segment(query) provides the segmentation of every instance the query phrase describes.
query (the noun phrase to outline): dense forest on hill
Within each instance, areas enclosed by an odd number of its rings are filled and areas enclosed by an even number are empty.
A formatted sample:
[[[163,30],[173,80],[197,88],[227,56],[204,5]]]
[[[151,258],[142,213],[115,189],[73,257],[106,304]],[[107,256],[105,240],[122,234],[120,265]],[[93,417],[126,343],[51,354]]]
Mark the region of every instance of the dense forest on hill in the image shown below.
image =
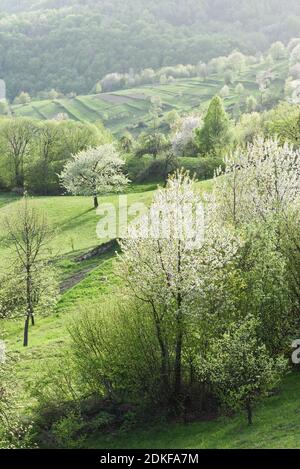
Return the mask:
[[[266,50],[274,40],[287,41],[298,34],[300,26],[300,3],[296,0],[273,0],[254,0],[250,2],[245,0],[171,0],[165,1],[129,0],[126,4],[121,0],[0,0],[0,76],[6,80],[9,98],[13,98],[23,90],[33,94],[43,90],[55,88],[62,92],[89,93],[99,78],[110,72],[126,72],[132,69],[136,71],[146,67],[158,68],[167,65],[196,63],[227,54],[237,47],[247,55]]]

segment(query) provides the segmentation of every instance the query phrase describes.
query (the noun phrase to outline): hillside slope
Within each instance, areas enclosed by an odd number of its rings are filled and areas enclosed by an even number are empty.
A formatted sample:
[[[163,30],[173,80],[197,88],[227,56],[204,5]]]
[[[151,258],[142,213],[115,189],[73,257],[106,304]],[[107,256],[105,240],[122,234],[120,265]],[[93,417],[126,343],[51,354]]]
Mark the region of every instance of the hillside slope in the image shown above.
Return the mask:
[[[85,272],[80,282],[62,295],[55,314],[47,317],[37,317],[36,326],[30,328],[30,345],[27,350],[22,347],[22,320],[10,321],[5,323],[7,347],[18,358],[17,365],[18,391],[19,400],[17,404],[27,416],[34,401],[29,392],[30,388],[41,385],[40,378],[51,361],[63,356],[69,339],[68,328],[72,319],[76,315],[111,296],[119,289],[120,280],[114,273],[115,259],[113,253],[79,264],[74,261],[80,252],[85,251],[98,243],[94,230],[97,222],[97,217],[94,211],[90,209],[90,199],[85,197],[42,197],[36,199],[37,205],[45,209],[51,222],[60,229],[54,243],[60,246],[57,262],[62,281],[69,279],[76,273]],[[233,417],[222,417],[207,421],[188,423],[160,423],[147,429],[134,429],[113,434],[92,434],[82,445],[89,448],[177,448],[183,449],[196,448],[299,448],[300,434],[299,414],[300,410],[300,374],[296,372],[288,376],[281,387],[255,410],[253,427],[248,427],[245,416],[240,414]],[[145,192],[142,186],[130,195],[130,202],[143,202],[148,206],[153,194],[152,190]],[[18,202],[18,198],[8,195],[0,195],[0,218]],[[199,190],[210,190],[211,181],[198,183]],[[117,204],[117,196],[107,196],[102,201]],[[6,253],[2,249],[1,258]]]
[[[300,449],[300,426],[299,422],[300,402],[300,375],[298,371],[289,375],[275,394],[261,403],[254,412],[254,422],[252,427],[247,426],[245,415],[240,414],[233,417],[224,417],[214,420],[185,424],[181,423],[165,423],[156,425],[146,430],[141,428],[126,432],[121,432],[116,435],[94,435],[85,442],[84,446],[88,448],[123,449],[135,448],[140,449],[265,449]]]
[[[224,77],[214,72],[205,80],[197,78],[176,79],[172,83],[151,85],[108,93],[80,96],[70,99],[62,99],[35,101],[25,105],[16,105],[12,107],[13,114],[17,116],[28,116],[38,119],[51,119],[56,118],[60,115],[65,115],[71,119],[92,122],[99,120],[103,121],[104,125],[116,134],[122,134],[127,130],[133,133],[138,133],[146,129],[148,125],[152,126],[152,120],[149,114],[151,103],[151,97],[157,96],[161,99],[162,105],[161,117],[171,110],[175,110],[181,113],[207,106],[212,97],[220,92],[224,84]],[[271,101],[263,103],[266,107],[275,105],[278,101],[284,97],[284,87],[288,72],[288,60],[280,60],[270,66],[264,63],[248,66],[235,77],[235,81],[229,86],[230,94],[224,100],[226,109],[232,114],[236,111],[245,110],[245,100],[248,95],[253,95],[260,104],[261,96],[256,78],[259,73],[270,71],[274,77],[269,88],[269,94]],[[242,83],[245,89],[242,97],[236,93],[235,88],[238,83]]]
[[[145,67],[158,68],[169,65],[205,62],[214,57],[226,55],[238,47],[243,53],[252,54],[266,50],[272,42],[279,40],[286,42],[298,35],[300,26],[300,6],[298,0],[227,0],[152,0],[112,0],[1,0],[0,5],[0,77],[6,79],[9,98],[13,98],[23,90],[31,94],[55,88],[64,93],[73,91],[79,94],[89,93],[97,81],[110,72],[128,72],[131,68],[136,72]]]

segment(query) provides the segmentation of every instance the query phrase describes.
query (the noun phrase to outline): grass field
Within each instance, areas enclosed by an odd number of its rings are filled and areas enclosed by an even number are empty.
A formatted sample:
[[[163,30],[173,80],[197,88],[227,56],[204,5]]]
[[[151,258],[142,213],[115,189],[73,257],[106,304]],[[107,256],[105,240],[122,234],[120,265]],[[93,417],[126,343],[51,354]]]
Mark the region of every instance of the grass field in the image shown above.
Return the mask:
[[[223,417],[216,420],[191,423],[187,424],[176,423],[162,423],[147,430],[141,428],[131,432],[125,432],[114,435],[98,435],[86,441],[85,446],[89,448],[124,449],[134,448],[140,449],[239,449],[256,448],[260,449],[277,448],[300,448],[300,424],[299,420],[300,406],[300,376],[298,371],[289,375],[282,386],[278,391],[278,394],[268,398],[259,405],[254,414],[254,424],[250,428],[247,424],[245,416],[240,414],[233,417]]]
[[[18,358],[18,367],[20,390],[23,399],[27,399],[26,392],[27,384],[36,380],[46,360],[60,354],[68,338],[67,326],[71,317],[90,305],[93,301],[98,302],[113,294],[114,288],[118,286],[118,281],[114,274],[115,255],[113,251],[100,257],[79,263],[75,261],[79,255],[109,239],[98,239],[96,232],[96,227],[100,217],[92,207],[92,199],[88,197],[75,197],[60,196],[56,197],[36,197],[33,201],[36,207],[44,211],[50,224],[57,228],[57,233],[50,246],[51,252],[59,273],[62,285],[71,280],[76,276],[78,280],[74,286],[61,295],[55,314],[45,317],[37,317],[35,326],[30,329],[29,344],[28,350],[23,348],[22,343],[23,320],[19,319],[12,321],[2,321],[0,327],[4,325],[8,349],[13,351]],[[145,185],[137,186],[131,185],[126,194],[129,206],[135,203],[142,203],[146,209],[151,202],[156,185]],[[12,212],[15,205],[21,202],[18,197],[8,194],[0,194],[0,226],[6,216]],[[5,234],[3,230],[0,236],[0,254],[3,268],[10,261],[10,248],[1,244]],[[119,199],[118,195],[110,195],[100,198],[100,204],[111,204],[115,207],[118,221],[118,213]],[[205,181],[197,184],[200,191],[210,190],[211,181]]]
[[[52,246],[62,283],[79,273],[79,282],[62,294],[54,314],[46,317],[37,317],[36,325],[30,328],[29,346],[26,350],[22,346],[22,335],[23,323],[22,319],[5,322],[6,339],[8,348],[18,360],[17,369],[19,401],[18,405],[29,411],[33,401],[28,392],[31,385],[39,382],[39,377],[44,371],[49,359],[60,357],[64,352],[68,339],[68,327],[70,320],[82,311],[114,295],[120,286],[120,279],[116,276],[114,267],[116,259],[113,251],[97,258],[79,263],[74,260],[78,255],[101,243],[95,232],[98,216],[91,208],[91,199],[84,197],[39,197],[35,199],[36,205],[46,211],[50,222],[58,228],[57,236]],[[300,411],[300,375],[296,372],[288,376],[279,392],[264,401],[255,411],[253,428],[247,427],[245,415],[238,415],[232,418],[223,417],[216,420],[186,424],[161,423],[148,429],[140,429],[108,435],[94,435],[83,444],[90,448],[185,448],[290,448],[299,447],[300,435],[299,415]],[[154,191],[153,186],[133,186],[127,195],[130,203],[143,202],[146,206],[150,204]],[[0,222],[5,213],[10,213],[15,204],[19,203],[18,198],[3,193],[0,197]],[[102,197],[102,203],[111,203],[117,207],[118,201],[117,195]],[[208,191],[211,187],[211,181],[198,183],[199,190]],[[0,254],[2,259],[10,253],[2,248]],[[59,252],[54,252],[58,244]]]
[[[62,99],[35,101],[25,105],[16,105],[12,107],[13,114],[19,116],[28,116],[38,119],[52,119],[62,113],[74,120],[92,122],[99,120],[116,135],[122,135],[127,129],[135,135],[145,129],[150,122],[149,118],[150,100],[151,96],[160,96],[162,103],[162,116],[173,109],[181,113],[197,108],[201,105],[205,107],[214,95],[218,93],[224,85],[224,77],[212,73],[205,81],[199,78],[176,79],[173,83],[152,85],[109,93],[76,97],[71,99]],[[245,88],[245,96],[251,94],[260,100],[260,94],[256,80],[257,73],[270,68],[274,71],[274,79],[270,87],[273,96],[276,96],[278,100],[283,97],[284,83],[287,76],[288,68],[288,62],[284,60],[270,66],[258,64],[246,67],[235,79],[230,88],[230,95],[224,99],[226,109],[231,112],[235,103],[239,102],[240,98],[235,92],[236,83],[242,83]]]

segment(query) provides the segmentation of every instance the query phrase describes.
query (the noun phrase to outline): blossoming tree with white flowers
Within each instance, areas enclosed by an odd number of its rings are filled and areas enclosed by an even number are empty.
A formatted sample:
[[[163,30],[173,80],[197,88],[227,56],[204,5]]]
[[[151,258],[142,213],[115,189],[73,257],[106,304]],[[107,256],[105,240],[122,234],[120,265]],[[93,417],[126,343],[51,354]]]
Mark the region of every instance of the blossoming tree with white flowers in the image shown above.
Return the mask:
[[[215,195],[220,205],[220,216],[235,225],[245,222],[249,222],[254,220],[265,221],[272,215],[276,215],[278,219],[287,214],[290,209],[300,198],[300,151],[287,143],[282,145],[275,139],[266,140],[259,138],[244,149],[240,148],[225,159],[225,170],[217,172],[217,176],[224,176],[216,178]]]
[[[164,392],[174,400],[180,400],[182,390],[183,370],[183,352],[186,339],[187,323],[192,314],[197,314],[199,298],[209,290],[213,290],[214,280],[221,269],[232,260],[238,249],[239,242],[214,222],[210,213],[211,207],[205,207],[203,200],[195,189],[193,180],[185,172],[179,172],[169,179],[166,189],[159,189],[154,196],[150,211],[128,227],[127,236],[120,242],[123,253],[120,257],[121,272],[131,294],[137,299],[148,306],[148,311],[155,330],[161,357],[161,379]]]
[[[94,197],[94,208],[98,208],[98,196],[110,192],[119,192],[126,186],[129,181],[122,171],[125,162],[122,158],[113,144],[105,144],[95,148],[91,148],[84,150],[73,156],[71,160],[67,162],[60,176],[60,180],[63,187],[70,193],[74,195],[85,195]]]

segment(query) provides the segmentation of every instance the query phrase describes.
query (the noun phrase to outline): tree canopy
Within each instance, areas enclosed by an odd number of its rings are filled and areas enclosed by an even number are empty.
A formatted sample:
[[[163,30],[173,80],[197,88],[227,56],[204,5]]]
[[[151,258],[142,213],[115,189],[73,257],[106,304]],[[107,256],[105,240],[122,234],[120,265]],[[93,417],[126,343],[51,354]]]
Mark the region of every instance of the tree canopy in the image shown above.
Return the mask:
[[[57,89],[65,93],[73,92],[86,94],[108,73],[135,71],[149,67],[156,69],[166,65],[171,65],[204,62],[214,57],[226,55],[236,48],[240,48],[243,53],[253,54],[260,50],[267,50],[273,41],[287,41],[298,34],[300,23],[300,6],[298,0],[287,0],[283,3],[279,0],[254,0],[250,3],[246,0],[190,0],[183,2],[179,0],[154,0],[151,4],[146,0],[111,1],[107,0],[2,0],[0,10],[0,77],[6,80],[9,98],[13,98],[23,91],[32,94],[45,90]]]

